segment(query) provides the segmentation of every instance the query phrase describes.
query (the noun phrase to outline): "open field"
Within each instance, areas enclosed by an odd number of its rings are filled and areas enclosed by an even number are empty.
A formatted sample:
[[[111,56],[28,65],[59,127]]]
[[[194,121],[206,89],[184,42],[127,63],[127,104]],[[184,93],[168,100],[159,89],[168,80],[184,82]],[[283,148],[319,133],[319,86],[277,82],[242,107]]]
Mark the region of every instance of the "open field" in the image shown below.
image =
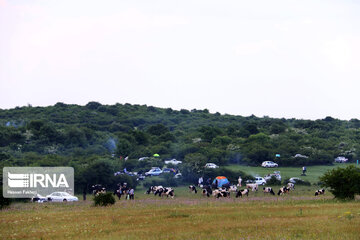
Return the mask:
[[[199,194],[190,194],[185,187],[176,188],[176,199],[163,199],[150,195],[145,195],[142,189],[137,189],[135,201],[118,200],[115,205],[110,207],[93,207],[91,200],[74,203],[15,203],[11,207],[0,212],[0,239],[144,239],[359,239],[360,233],[360,201],[344,202],[333,200],[331,194],[327,193],[323,196],[317,198],[313,196],[314,187],[298,186],[295,191],[286,196],[276,196],[264,195],[260,190],[257,194],[251,192],[249,197],[224,199],[204,198]]]
[[[302,167],[283,167],[271,168],[255,167],[245,166],[233,164],[233,165],[226,166],[224,167],[234,171],[239,170],[251,175],[256,176],[254,175],[264,176],[275,171],[279,171],[283,179],[294,177],[298,177],[302,179],[310,182],[313,184],[319,182],[319,177],[329,170],[339,167],[346,167],[352,164],[335,164],[331,166],[308,166],[307,169],[306,176],[301,176],[302,171]]]

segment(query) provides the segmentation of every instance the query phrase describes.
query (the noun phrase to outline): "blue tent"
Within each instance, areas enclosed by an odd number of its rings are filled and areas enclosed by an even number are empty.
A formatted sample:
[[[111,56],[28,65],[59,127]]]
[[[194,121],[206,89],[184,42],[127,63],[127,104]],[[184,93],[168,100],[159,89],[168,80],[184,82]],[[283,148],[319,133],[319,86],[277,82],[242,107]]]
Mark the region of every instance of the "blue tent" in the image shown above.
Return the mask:
[[[219,188],[226,184],[230,184],[229,180],[225,177],[223,176],[219,176],[215,178],[212,184],[214,185],[216,182],[217,180],[217,187]]]

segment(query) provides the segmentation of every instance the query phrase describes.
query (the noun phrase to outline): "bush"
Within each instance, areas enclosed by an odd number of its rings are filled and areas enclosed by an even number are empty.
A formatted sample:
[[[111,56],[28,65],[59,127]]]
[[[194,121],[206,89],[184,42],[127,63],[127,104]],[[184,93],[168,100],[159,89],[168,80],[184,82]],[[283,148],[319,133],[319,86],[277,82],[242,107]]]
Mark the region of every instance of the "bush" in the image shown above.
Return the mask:
[[[2,193],[3,191],[1,187],[0,189],[0,210],[10,205],[11,203],[11,199],[7,198],[4,198]]]
[[[339,168],[333,169],[325,173],[319,180],[323,182],[323,186],[330,188],[330,192],[337,198],[342,199],[354,199],[356,194],[360,194],[360,168],[351,165],[345,168]]]
[[[276,178],[275,176],[271,176],[271,178],[265,183],[268,185],[281,185],[281,181]]]
[[[95,196],[94,198],[94,202],[95,206],[102,206],[113,205],[115,203],[115,199],[112,193],[110,192],[106,193],[101,193]]]

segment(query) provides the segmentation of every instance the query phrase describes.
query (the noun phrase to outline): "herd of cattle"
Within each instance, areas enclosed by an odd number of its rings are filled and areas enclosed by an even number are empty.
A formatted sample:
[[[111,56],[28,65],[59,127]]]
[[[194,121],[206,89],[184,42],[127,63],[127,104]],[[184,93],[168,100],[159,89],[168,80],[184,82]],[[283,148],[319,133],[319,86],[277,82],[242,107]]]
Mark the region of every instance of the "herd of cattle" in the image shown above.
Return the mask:
[[[258,191],[259,187],[258,184],[250,183],[246,184],[245,188],[238,190],[238,186],[234,185],[229,185],[221,187],[216,187],[209,185],[200,185],[202,195],[208,197],[212,196],[216,198],[226,197],[230,197],[231,193],[234,193],[236,198],[248,196],[250,191],[254,192]],[[170,187],[156,186],[150,186],[144,194],[154,194],[155,196],[164,197],[164,196],[174,198],[174,189]],[[127,199],[134,199],[134,189],[127,186],[127,183],[117,184],[118,188],[114,191],[114,195],[118,195],[117,196],[120,201],[122,195],[127,195]],[[277,195],[283,195],[295,190],[295,185],[292,183],[288,183],[287,185],[279,188]],[[106,189],[99,184],[95,184],[97,185],[92,186],[94,195],[106,192]],[[265,194],[269,193],[270,194],[275,195],[274,190],[270,187],[263,187],[263,193]],[[195,194],[199,193],[195,185],[189,185],[189,191]],[[325,189],[320,189],[315,192],[315,196],[322,195],[325,193]]]

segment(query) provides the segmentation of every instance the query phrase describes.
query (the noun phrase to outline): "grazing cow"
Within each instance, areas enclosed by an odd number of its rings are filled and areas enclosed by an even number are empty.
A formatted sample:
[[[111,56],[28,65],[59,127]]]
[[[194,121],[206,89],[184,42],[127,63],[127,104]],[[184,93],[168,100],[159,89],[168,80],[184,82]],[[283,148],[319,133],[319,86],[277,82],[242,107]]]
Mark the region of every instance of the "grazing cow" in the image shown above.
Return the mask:
[[[275,195],[275,194],[272,188],[270,187],[264,187],[263,190],[264,194],[267,193],[271,193],[269,194]]]
[[[155,194],[156,193],[158,189],[163,188],[162,186],[150,186],[149,189],[144,193],[147,194],[154,193]]]
[[[161,196],[165,196],[164,195],[167,197],[171,196],[169,197],[174,198],[174,189],[173,189],[169,187],[166,188],[163,188],[163,190],[161,194]]]
[[[197,190],[195,186],[194,185],[190,185],[189,188],[190,193],[191,192],[195,192],[193,193],[197,194]]]
[[[317,190],[315,193],[315,196],[321,195],[325,194],[325,189],[319,189],[321,190]]]
[[[249,191],[247,188],[242,190],[237,191],[236,198],[241,197],[244,195],[248,196],[249,192]]]
[[[221,189],[215,189],[212,193],[213,196],[217,198],[224,197],[230,197],[230,192],[228,191],[224,188],[219,188]]]
[[[252,191],[258,191],[258,184],[254,183],[250,184],[251,183],[247,184],[246,185],[247,190],[248,189],[252,189]]]
[[[237,192],[237,186],[235,185],[231,185],[228,190],[231,192]]]
[[[284,195],[284,194],[289,192],[291,190],[285,186],[284,186],[280,188],[278,194],[279,195]]]
[[[287,185],[287,188],[291,189],[289,190],[294,190],[295,189],[294,184],[289,182]]]
[[[101,193],[106,193],[106,189],[104,186],[103,188],[101,184],[96,184],[92,186],[92,189],[93,195],[97,195],[96,196],[100,194]]]
[[[212,195],[212,190],[210,185],[207,185],[203,186],[202,192],[204,197],[206,194],[207,197],[211,197],[209,196]]]

